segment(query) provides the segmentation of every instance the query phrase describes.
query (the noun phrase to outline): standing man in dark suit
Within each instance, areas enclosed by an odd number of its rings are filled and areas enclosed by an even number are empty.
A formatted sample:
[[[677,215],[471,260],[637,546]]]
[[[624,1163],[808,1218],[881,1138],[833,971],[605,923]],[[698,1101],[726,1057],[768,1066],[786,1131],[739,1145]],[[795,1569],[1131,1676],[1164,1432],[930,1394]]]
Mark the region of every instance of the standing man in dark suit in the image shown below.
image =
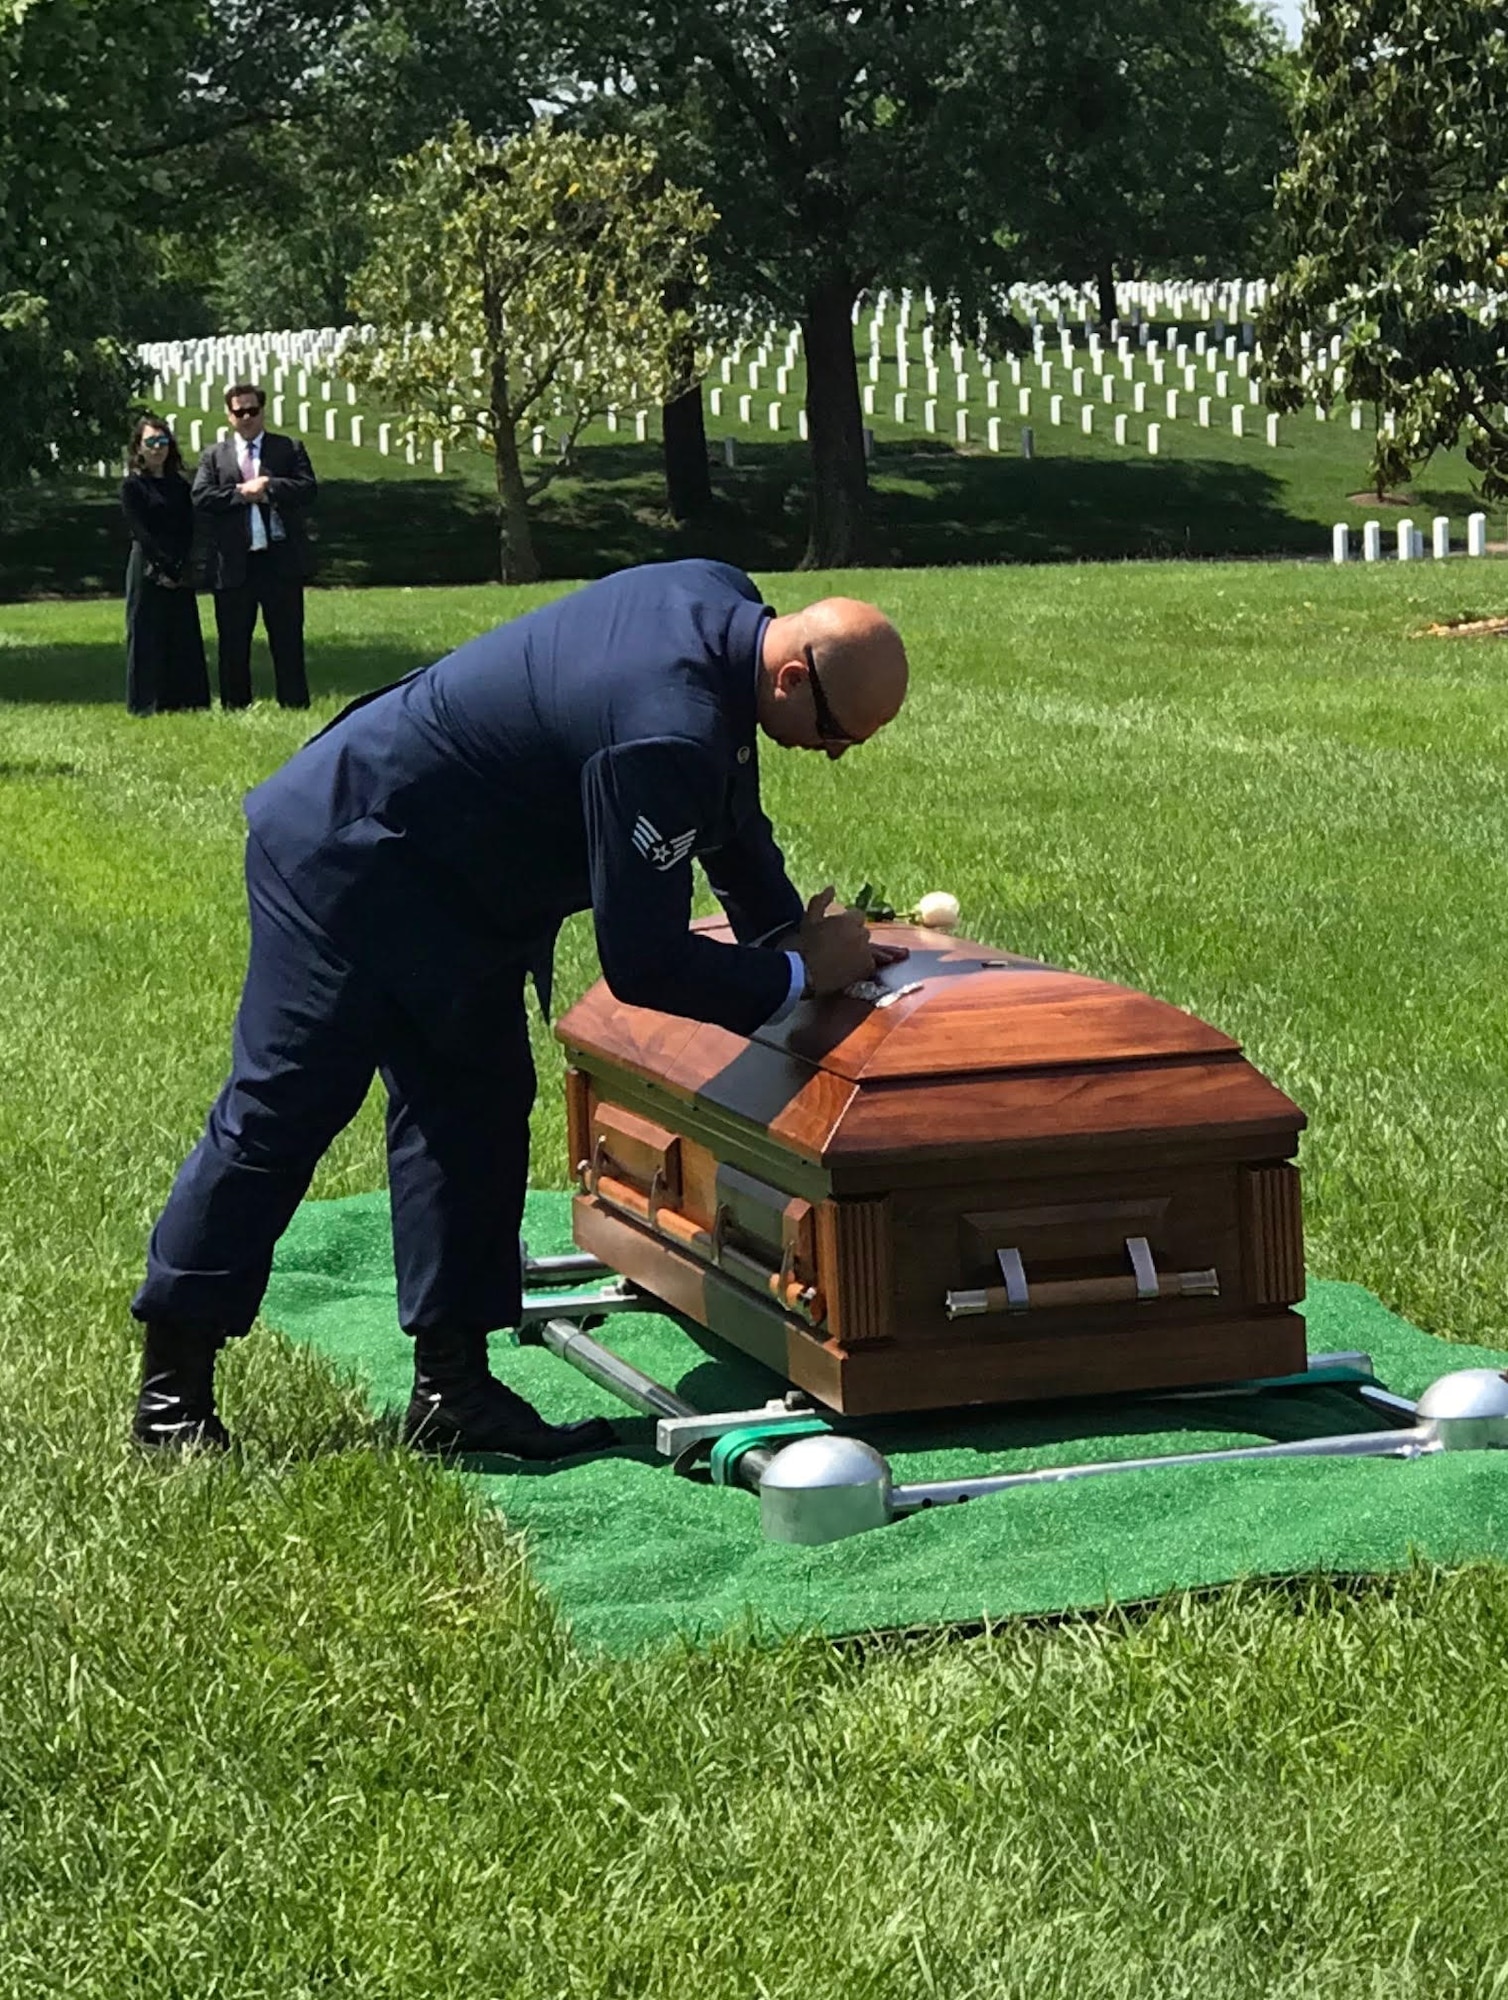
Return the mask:
[[[192,498],[209,520],[212,536],[210,567],[218,640],[218,680],[223,707],[244,708],[253,701],[249,651],[259,609],[262,614],[273,665],[277,698],[284,707],[308,707],[303,630],[303,587],[309,564],[304,512],[316,497],[317,485],[307,453],[300,441],[264,430],[264,395],[259,386],[242,383],[227,390],[226,403],[235,435],[203,452],[193,484]]]
[[[839,597],[777,617],[747,576],[718,562],[690,561],[627,570],[514,620],[349,709],[247,798],[251,952],[228,1081],[151,1237],[146,1279],[131,1308],[146,1329],[135,1437],[152,1448],[226,1443],[212,1394],[216,1351],[255,1320],[278,1239],[305,1194],[317,1162],[381,1073],[388,1095],[388,1157],[400,1323],[415,1339],[415,1380],[404,1430],[419,1446],[552,1459],[608,1441],[607,1425],[555,1426],[488,1373],[487,1334],[519,1319],[519,1250],[534,1082],[524,1004],[526,972],[545,999],[555,934],[569,912],[592,908],[603,971],[617,998],[749,1034],[813,996],[836,992],[900,954],[873,944],[859,913],[830,911],[831,889],[803,902],[760,805],[756,737],[837,760],[894,718],[906,694],[907,658],[897,631],[875,608]],[[689,929],[696,856],[738,939],[724,944]]]

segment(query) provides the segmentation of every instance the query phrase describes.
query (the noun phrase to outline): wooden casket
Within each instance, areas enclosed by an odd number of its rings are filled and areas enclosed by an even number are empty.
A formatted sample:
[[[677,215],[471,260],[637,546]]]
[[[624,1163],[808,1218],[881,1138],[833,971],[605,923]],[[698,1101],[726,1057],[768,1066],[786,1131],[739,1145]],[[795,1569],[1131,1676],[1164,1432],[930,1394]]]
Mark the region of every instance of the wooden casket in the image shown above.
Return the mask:
[[[837,1411],[868,1414],[1204,1384],[1292,1373],[1304,1368],[1302,1209],[1294,1156],[1305,1116],[1216,1029],[1176,1007],[1128,989],[924,930],[885,924],[875,937],[910,946],[910,958],[878,975],[867,1000],[846,995],[801,1005],[783,1022],[744,1038],[715,1027],[619,1004],[601,982],[564,1016],[570,1155],[582,1187],[573,1207],[576,1244]]]

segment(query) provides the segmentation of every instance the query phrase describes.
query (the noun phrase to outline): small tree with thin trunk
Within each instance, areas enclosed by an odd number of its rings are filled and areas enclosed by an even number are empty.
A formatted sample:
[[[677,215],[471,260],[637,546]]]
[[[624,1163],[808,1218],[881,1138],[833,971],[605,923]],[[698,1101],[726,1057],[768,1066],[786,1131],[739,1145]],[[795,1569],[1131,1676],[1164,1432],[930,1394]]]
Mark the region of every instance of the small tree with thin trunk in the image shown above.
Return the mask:
[[[690,311],[672,302],[692,297],[706,279],[699,245],[716,218],[697,195],[666,180],[650,147],[630,136],[590,138],[545,126],[501,144],[480,140],[463,124],[398,163],[396,189],[374,206],[375,249],[353,286],[357,310],[371,330],[349,353],[350,371],[388,405],[418,441],[480,445],[494,453],[503,582],[530,582],[539,576],[530,505],[564,467],[584,427],[616,404],[656,404],[681,390],[698,359]],[[524,464],[523,440],[538,427],[563,447]]]

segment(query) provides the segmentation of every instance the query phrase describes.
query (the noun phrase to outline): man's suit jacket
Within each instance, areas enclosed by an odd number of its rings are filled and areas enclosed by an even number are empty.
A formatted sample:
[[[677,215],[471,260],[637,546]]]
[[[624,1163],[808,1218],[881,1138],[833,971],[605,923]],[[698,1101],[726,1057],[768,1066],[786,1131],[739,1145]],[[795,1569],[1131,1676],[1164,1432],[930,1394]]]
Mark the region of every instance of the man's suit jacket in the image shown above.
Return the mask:
[[[210,528],[209,582],[212,589],[232,588],[244,582],[251,541],[251,506],[237,491],[241,478],[238,441],[229,437],[203,452],[192,484],[193,505],[204,514]],[[294,572],[304,578],[311,572],[310,551],[304,512],[317,496],[317,483],[306,450],[299,440],[265,431],[260,440],[261,469],[270,479],[266,502],[276,507],[285,533],[287,556]]]
[[[556,930],[568,914],[591,907],[603,972],[619,998],[749,1033],[786,1001],[791,975],[786,955],[762,942],[801,920],[803,909],[759,801],[755,679],[769,609],[748,577],[725,564],[696,560],[628,569],[500,626],[361,705],[314,739],[245,800],[250,829],[302,908],[444,1042],[466,1042],[506,967],[530,966],[543,989]],[[740,941],[731,945],[688,931],[696,856]]]

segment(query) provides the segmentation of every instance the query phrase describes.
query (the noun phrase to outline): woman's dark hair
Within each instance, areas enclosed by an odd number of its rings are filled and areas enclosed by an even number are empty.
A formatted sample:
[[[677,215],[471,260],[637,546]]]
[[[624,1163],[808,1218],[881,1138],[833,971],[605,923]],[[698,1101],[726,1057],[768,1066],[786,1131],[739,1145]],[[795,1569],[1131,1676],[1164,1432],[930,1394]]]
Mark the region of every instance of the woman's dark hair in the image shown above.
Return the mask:
[[[144,471],[146,461],[140,443],[148,431],[167,431],[171,441],[162,469],[165,473],[182,474],[183,463],[176,438],[166,420],[147,412],[137,422],[131,435],[128,464],[131,471]]]

